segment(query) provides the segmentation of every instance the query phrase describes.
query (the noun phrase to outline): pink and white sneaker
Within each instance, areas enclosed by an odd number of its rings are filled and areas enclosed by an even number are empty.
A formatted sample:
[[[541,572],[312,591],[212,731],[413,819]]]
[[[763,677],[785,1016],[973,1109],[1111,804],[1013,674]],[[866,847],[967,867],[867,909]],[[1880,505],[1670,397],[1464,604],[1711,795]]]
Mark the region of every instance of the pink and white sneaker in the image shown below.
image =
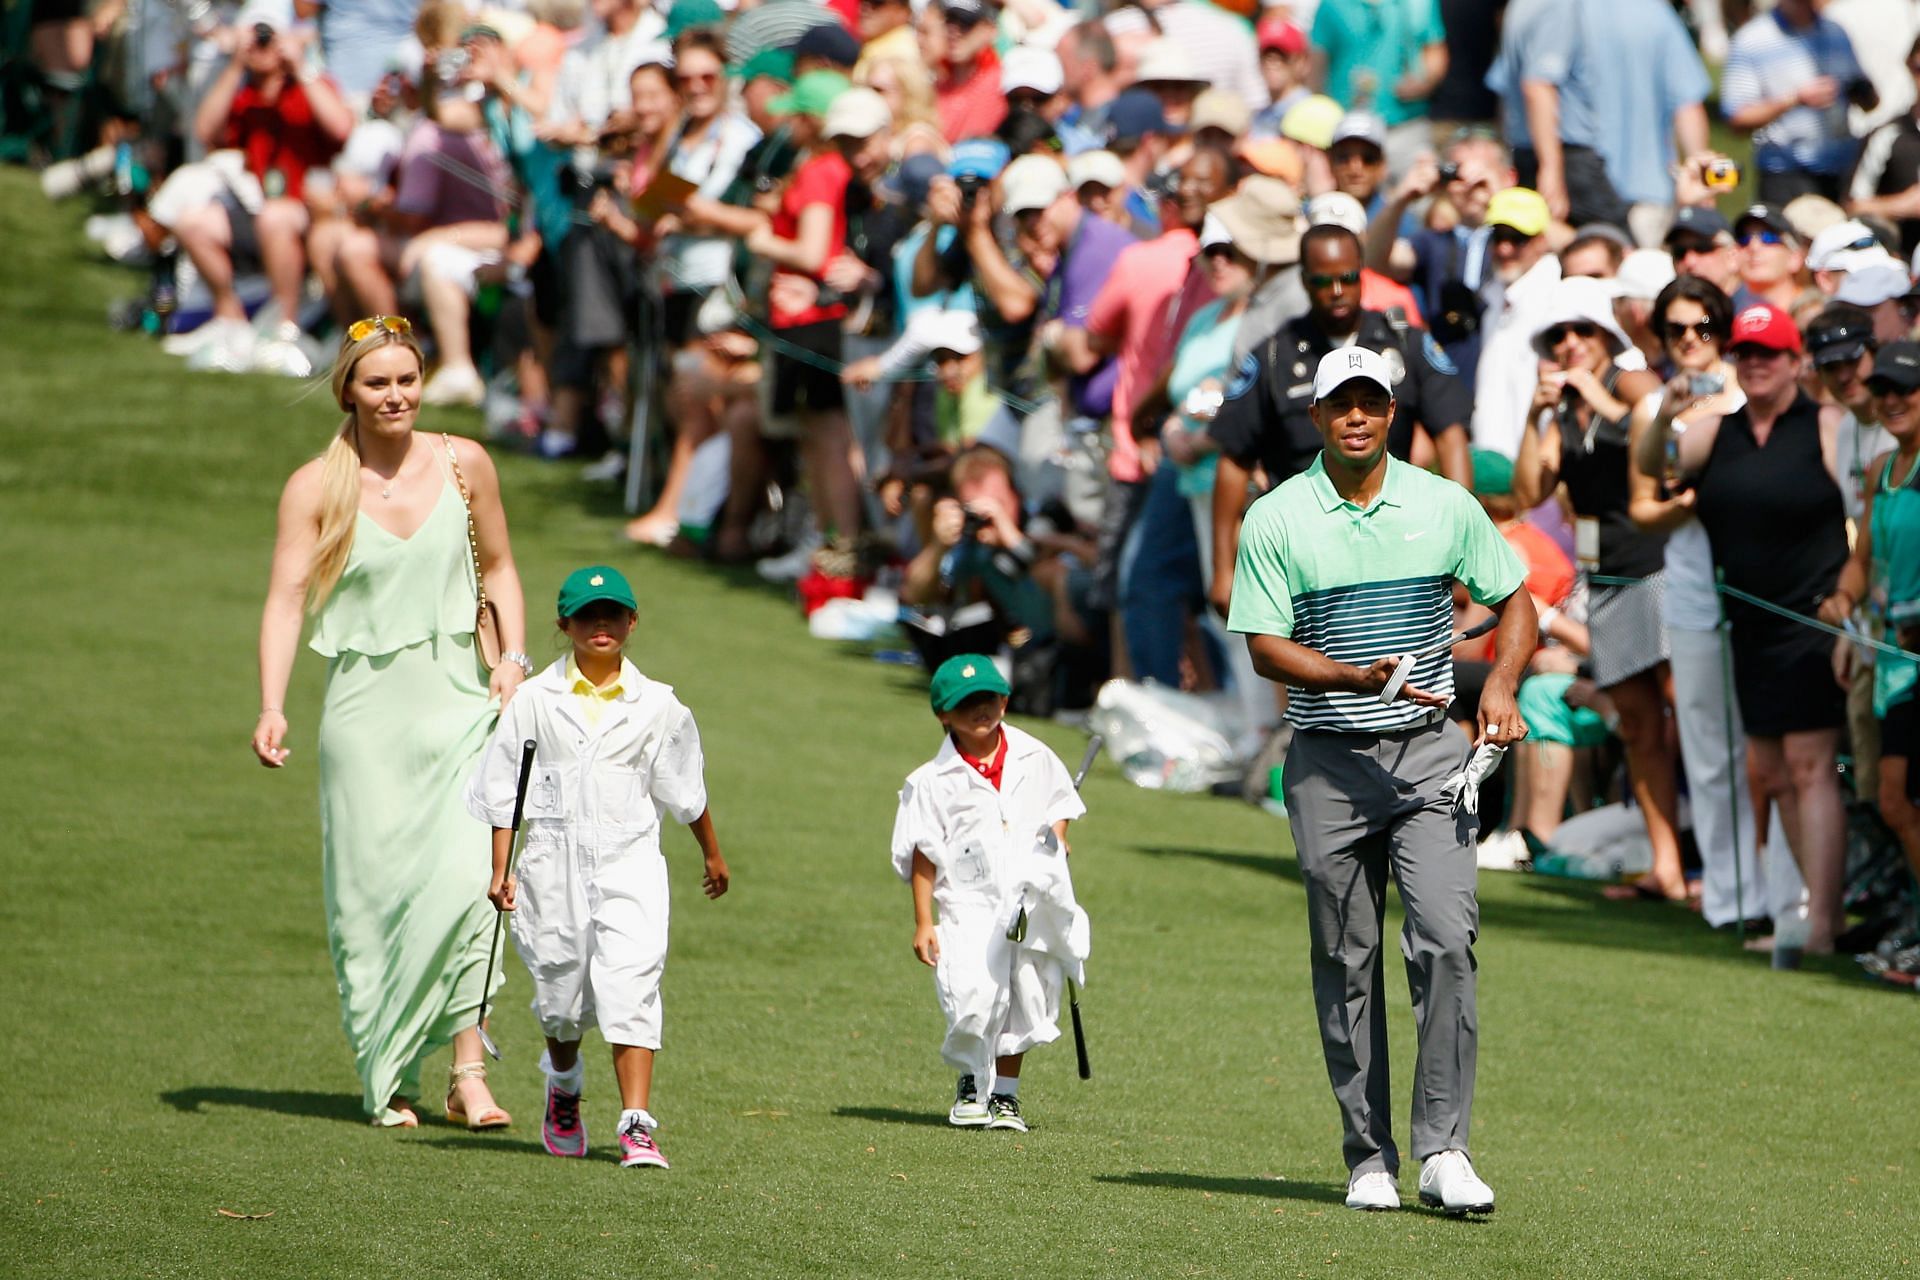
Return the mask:
[[[618,1135],[622,1167],[656,1167],[663,1170],[669,1168],[668,1162],[654,1140],[650,1131],[638,1117],[634,1117],[621,1128]]]
[[[561,1090],[549,1082],[541,1135],[546,1150],[554,1156],[576,1158],[585,1157],[588,1150],[587,1136],[580,1115],[581,1095]]]

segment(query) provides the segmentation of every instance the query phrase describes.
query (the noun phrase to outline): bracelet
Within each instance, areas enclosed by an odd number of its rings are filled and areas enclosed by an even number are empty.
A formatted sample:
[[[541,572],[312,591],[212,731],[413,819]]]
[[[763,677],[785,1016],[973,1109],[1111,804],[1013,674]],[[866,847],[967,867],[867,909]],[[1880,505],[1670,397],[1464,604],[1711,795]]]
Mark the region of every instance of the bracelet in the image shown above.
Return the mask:
[[[284,709],[277,707],[263,707],[260,712],[261,717],[270,714],[279,714],[284,715]]]
[[[500,662],[504,664],[510,662],[520,668],[524,676],[529,678],[533,675],[534,667],[531,659],[526,653],[519,651],[504,651],[501,655]]]

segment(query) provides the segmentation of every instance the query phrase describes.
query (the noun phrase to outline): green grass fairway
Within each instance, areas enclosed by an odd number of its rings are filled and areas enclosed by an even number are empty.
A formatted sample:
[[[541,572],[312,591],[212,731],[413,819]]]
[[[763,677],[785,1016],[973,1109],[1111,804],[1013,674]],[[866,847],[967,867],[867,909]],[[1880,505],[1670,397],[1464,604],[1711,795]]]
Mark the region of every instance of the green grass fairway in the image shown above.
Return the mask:
[[[147,341],[106,332],[103,304],[136,280],[89,258],[76,207],[47,208],[28,174],[0,172],[0,583],[0,717],[13,728],[0,759],[0,972],[4,974],[0,1275],[117,1277],[687,1276],[1376,1277],[1891,1277],[1920,1263],[1920,1000],[1867,984],[1844,961],[1786,976],[1670,908],[1606,905],[1589,888],[1514,875],[1485,878],[1476,1156],[1501,1205],[1488,1222],[1346,1212],[1338,1132],[1309,1000],[1302,890],[1283,824],[1243,804],[1136,792],[1104,761],[1086,785],[1091,817],[1075,829],[1077,883],[1096,927],[1086,1011],[1095,1079],[1078,1082],[1069,1043],[1035,1055],[1025,1075],[1030,1136],[951,1131],[931,979],[910,956],[910,898],[887,864],[898,781],[938,745],[916,676],[809,638],[792,605],[754,580],[615,549],[612,495],[584,490],[571,467],[502,460],[516,549],[537,618],[568,567],[614,556],[644,598],[638,664],[675,685],[700,719],[734,891],[717,905],[701,899],[691,837],[668,836],[677,907],[655,1102],[671,1173],[621,1171],[608,1155],[617,1103],[605,1050],[588,1042],[591,1160],[561,1162],[538,1148],[538,1039],[517,960],[495,1026],[507,1056],[494,1081],[516,1127],[474,1137],[438,1119],[407,1135],[366,1126],[339,1021],[323,929],[313,747],[321,665],[304,652],[291,696],[291,766],[273,775],[253,763],[254,645],[278,485],[332,429],[328,400],[283,381],[189,374]],[[1399,1124],[1404,1132],[1413,1040],[1400,966],[1392,961]],[[1076,735],[1035,726],[1071,763]]]

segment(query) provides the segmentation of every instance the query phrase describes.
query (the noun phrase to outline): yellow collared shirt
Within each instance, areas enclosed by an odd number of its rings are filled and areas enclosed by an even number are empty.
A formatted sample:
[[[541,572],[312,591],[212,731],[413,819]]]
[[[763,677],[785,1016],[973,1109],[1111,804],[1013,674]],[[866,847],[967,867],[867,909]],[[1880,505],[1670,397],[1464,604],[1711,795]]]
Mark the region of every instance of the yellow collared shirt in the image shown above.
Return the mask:
[[[567,661],[567,678],[570,691],[580,701],[580,705],[590,727],[597,727],[608,705],[625,694],[625,665],[624,660],[619,674],[607,686],[596,686],[580,671],[574,658],[570,655]]]

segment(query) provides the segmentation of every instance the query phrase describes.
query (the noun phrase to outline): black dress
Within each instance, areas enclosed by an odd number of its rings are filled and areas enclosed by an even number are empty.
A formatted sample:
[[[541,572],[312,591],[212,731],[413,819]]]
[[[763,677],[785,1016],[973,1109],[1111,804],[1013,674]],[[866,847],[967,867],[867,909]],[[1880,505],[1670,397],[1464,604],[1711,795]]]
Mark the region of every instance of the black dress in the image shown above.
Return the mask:
[[[1745,407],[1723,419],[1697,486],[1697,511],[1727,585],[1802,615],[1813,616],[1822,597],[1833,590],[1848,554],[1842,498],[1822,456],[1818,407],[1802,392],[1774,425],[1764,448],[1756,443]],[[1830,670],[1833,641],[1821,632],[1728,596],[1723,602],[1730,622],[1736,693],[1747,733],[1774,738],[1790,732],[1839,728],[1845,721],[1845,696]]]

